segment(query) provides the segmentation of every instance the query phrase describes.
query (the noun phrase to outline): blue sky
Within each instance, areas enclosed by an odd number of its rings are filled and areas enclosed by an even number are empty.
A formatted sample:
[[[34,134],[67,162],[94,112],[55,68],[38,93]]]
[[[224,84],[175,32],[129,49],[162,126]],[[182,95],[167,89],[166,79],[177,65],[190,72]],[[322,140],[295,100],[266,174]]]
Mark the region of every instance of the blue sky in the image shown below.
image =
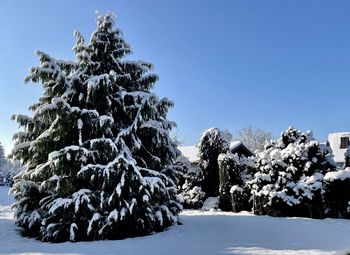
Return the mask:
[[[38,63],[33,51],[40,49],[60,59],[73,59],[71,48],[74,43],[73,30],[78,29],[87,39],[95,27],[95,10],[105,13],[108,9],[118,15],[117,25],[123,30],[125,38],[131,45],[134,51],[132,58],[152,62],[160,79],[155,90],[162,97],[167,96],[175,102],[175,107],[170,111],[169,118],[178,123],[177,134],[186,145],[195,143],[203,130],[214,126],[233,131],[252,125],[271,131],[276,136],[291,125],[303,130],[313,129],[316,138],[325,141],[329,132],[350,130],[349,106],[350,78],[350,1],[277,0],[257,1],[243,0],[239,1],[225,0],[216,1],[190,0],[118,0],[111,1],[91,0],[87,1],[77,0],[46,1],[42,0],[23,1],[17,0],[0,0],[1,47],[0,54],[0,139],[8,152],[12,145],[11,137],[18,129],[17,124],[9,119],[13,113],[26,113],[29,105],[36,102],[41,92],[39,84],[24,85],[23,80],[30,67]]]

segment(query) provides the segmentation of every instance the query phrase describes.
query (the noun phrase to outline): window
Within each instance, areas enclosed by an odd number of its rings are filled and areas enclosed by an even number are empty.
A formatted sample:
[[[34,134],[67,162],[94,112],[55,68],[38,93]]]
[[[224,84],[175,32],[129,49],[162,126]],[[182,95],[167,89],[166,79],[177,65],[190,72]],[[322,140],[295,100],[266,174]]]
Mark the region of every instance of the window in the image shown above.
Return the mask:
[[[341,137],[341,140],[340,149],[345,149],[349,147],[349,137]]]

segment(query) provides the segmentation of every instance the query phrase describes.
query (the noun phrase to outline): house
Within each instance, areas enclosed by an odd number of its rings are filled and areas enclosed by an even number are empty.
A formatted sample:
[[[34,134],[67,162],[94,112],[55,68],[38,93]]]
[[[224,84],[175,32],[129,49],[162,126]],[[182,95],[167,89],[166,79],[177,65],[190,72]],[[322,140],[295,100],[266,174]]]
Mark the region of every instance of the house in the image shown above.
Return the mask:
[[[350,132],[339,132],[335,133],[331,133],[328,135],[328,139],[327,144],[331,147],[332,151],[332,153],[334,156],[334,161],[339,165],[343,166],[345,163],[345,157],[344,155],[346,151],[350,144]]]
[[[245,155],[243,156],[249,157],[254,156],[254,153],[249,149],[248,148],[242,141],[233,141],[231,142],[230,143],[230,149],[231,153],[235,154],[236,153],[240,156]]]
[[[199,159],[199,149],[195,146],[179,146],[178,148],[181,152],[182,156],[186,157],[189,161],[191,166],[191,169],[194,169],[198,167]],[[241,141],[231,141],[230,144],[229,148],[232,153],[236,153],[240,156],[243,155],[247,157],[253,156],[255,154],[247,148]]]
[[[197,169],[199,161],[199,151],[197,147],[195,146],[179,146],[178,148],[180,151],[183,157],[184,157],[188,159],[190,163],[190,169],[193,170]]]

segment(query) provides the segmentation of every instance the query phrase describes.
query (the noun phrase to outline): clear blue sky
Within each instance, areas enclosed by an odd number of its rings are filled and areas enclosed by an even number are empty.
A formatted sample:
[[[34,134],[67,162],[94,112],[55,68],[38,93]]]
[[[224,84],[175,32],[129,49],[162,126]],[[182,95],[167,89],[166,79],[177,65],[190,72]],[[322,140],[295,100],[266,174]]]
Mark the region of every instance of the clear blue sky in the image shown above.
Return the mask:
[[[13,113],[28,113],[27,107],[36,101],[41,92],[40,85],[24,85],[23,80],[30,67],[39,63],[33,53],[38,48],[60,59],[73,59],[72,49],[74,42],[73,31],[78,28],[87,38],[95,28],[95,10],[105,13],[108,9],[118,15],[118,25],[135,52],[132,58],[148,61],[155,65],[155,72],[161,77],[155,89],[159,95],[168,97],[176,103],[168,117],[178,123],[177,133],[186,145],[195,143],[203,130],[213,126],[234,131],[250,125],[254,125],[273,132],[275,136],[291,125],[304,130],[313,129],[316,139],[325,140],[329,132],[350,130],[349,102],[350,88],[350,1],[292,0],[276,1],[222,0],[218,1],[188,0],[108,0],[73,0],[50,1],[38,0],[0,0],[0,40],[0,139],[8,151],[12,145],[11,138],[18,125],[9,119]]]

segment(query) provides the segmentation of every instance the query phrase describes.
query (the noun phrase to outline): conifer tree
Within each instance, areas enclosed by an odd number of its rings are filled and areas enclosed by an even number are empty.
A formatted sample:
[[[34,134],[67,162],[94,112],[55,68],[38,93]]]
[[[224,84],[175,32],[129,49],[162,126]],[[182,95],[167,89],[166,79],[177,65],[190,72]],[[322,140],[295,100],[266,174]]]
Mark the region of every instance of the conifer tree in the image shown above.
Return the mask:
[[[201,170],[203,174],[202,188],[207,197],[219,196],[219,176],[218,157],[221,153],[225,153],[228,149],[229,145],[229,140],[231,136],[217,128],[210,128],[203,133],[198,144],[200,161],[198,165]]]
[[[226,211],[230,211],[239,212],[243,210],[251,211],[251,207],[250,198],[251,198],[250,189],[248,185],[248,181],[250,181],[255,171],[255,160],[253,156],[248,158],[243,155],[240,157],[236,154],[232,154],[231,152],[227,152],[219,155],[218,159],[220,183],[219,187],[220,205],[220,209]]]
[[[291,127],[282,133],[280,139],[269,143],[265,146],[265,150],[257,154],[257,171],[249,184],[251,188],[253,196],[253,208],[255,214],[266,214],[274,216],[284,216],[323,217],[323,182],[324,174],[334,169],[334,162],[330,156],[328,146],[321,145],[314,139],[311,131],[303,132]]]
[[[15,205],[17,222],[24,234],[52,242],[106,239],[116,239],[149,234],[155,231],[160,231],[177,222],[177,215],[181,207],[176,198],[176,185],[170,177],[173,162],[179,153],[168,133],[175,124],[166,118],[168,109],[174,104],[166,98],[160,99],[151,91],[158,77],[150,72],[153,68],[151,64],[141,61],[128,61],[124,57],[131,53],[130,46],[124,41],[121,31],[114,26],[115,17],[111,12],[97,18],[97,29],[92,34],[87,44],[79,32],[75,32],[76,43],[73,48],[76,58],[75,62],[58,60],[41,51],[36,51],[41,64],[31,69],[26,81],[42,84],[44,91],[38,102],[30,107],[34,116],[15,115],[14,118],[24,130],[14,136],[16,142],[12,157],[26,163],[28,169],[16,178],[13,189],[17,201]]]

